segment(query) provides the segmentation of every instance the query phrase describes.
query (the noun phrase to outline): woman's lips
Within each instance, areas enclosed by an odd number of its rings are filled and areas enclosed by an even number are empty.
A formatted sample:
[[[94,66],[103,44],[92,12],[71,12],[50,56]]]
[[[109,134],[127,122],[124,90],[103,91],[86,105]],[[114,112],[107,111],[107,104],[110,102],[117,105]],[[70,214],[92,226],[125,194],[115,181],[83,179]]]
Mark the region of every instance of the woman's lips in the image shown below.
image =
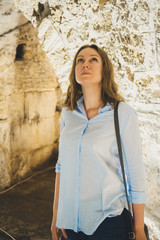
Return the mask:
[[[82,75],[89,75],[91,73],[87,72],[82,72],[81,76]]]

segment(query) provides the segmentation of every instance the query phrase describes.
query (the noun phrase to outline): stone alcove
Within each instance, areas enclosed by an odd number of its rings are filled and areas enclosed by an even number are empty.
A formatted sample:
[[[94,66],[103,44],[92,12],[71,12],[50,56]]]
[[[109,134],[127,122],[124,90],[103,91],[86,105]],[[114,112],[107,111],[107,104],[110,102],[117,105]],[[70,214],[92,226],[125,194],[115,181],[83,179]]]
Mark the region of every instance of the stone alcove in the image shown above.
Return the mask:
[[[22,43],[23,44],[19,44],[16,49],[16,52],[15,61],[23,60],[24,57],[26,44]]]

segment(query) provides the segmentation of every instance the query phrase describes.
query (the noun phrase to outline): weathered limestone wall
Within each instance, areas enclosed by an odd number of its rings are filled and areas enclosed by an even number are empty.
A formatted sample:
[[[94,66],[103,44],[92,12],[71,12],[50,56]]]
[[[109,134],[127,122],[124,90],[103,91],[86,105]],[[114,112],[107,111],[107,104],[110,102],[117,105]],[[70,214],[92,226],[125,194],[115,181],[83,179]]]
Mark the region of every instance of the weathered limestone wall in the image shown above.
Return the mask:
[[[58,119],[58,113],[56,113],[57,93],[57,79],[52,67],[45,53],[42,49],[41,45],[37,36],[37,31],[29,21],[19,12],[15,8],[13,1],[8,1],[1,1],[0,24],[0,110],[0,189],[2,189],[27,175],[39,165],[49,159],[56,147],[56,140],[58,137],[57,125]]]
[[[139,118],[142,137],[144,156],[144,160],[146,168],[146,185],[148,197],[146,205],[146,221],[150,227],[151,235],[151,239],[155,240],[160,239],[160,228],[159,224],[160,212],[160,149],[159,144],[160,140],[159,133],[160,121],[159,123],[160,107],[160,93],[159,89],[160,85],[160,0],[109,0],[85,0],[81,1],[75,0],[58,1],[54,0],[27,0],[14,0],[16,7],[21,10],[25,17],[31,21],[33,25],[38,29],[38,35],[44,50],[49,58],[52,65],[56,71],[61,88],[65,95],[68,84],[67,79],[73,57],[77,49],[82,45],[86,43],[95,43],[104,48],[108,53],[115,66],[117,83],[119,83],[120,89],[128,102],[137,110]]]

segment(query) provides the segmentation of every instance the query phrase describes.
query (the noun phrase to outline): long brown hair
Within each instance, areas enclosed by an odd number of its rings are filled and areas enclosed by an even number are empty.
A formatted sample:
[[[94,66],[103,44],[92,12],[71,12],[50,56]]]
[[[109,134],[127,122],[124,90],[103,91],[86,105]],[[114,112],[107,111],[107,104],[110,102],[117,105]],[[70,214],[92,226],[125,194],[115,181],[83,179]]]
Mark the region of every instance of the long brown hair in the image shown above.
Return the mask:
[[[112,105],[113,109],[116,106],[117,102],[122,101],[124,100],[122,96],[118,93],[118,86],[116,82],[114,80],[114,75],[113,66],[105,51],[94,44],[90,45],[83,45],[77,52],[74,58],[71,71],[69,76],[70,84],[68,88],[67,95],[65,102],[65,106],[70,110],[74,110],[77,106],[77,100],[83,95],[81,85],[76,82],[75,75],[75,71],[76,61],[77,57],[80,52],[81,51],[86,48],[90,48],[95,49],[100,56],[102,60],[102,78],[101,85],[102,83],[101,90],[101,96],[104,106],[108,103]]]

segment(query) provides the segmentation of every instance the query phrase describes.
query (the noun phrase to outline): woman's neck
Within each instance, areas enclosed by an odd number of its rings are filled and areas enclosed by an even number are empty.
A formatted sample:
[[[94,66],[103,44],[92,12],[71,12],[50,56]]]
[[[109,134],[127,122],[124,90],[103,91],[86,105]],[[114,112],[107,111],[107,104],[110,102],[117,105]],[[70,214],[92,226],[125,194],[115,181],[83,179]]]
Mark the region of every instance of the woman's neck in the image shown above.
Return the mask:
[[[93,87],[83,88],[82,86],[82,90],[84,99],[84,106],[86,111],[93,110],[91,109],[96,110],[97,108],[97,112],[99,108],[103,106],[103,102],[101,96],[101,88],[96,86],[91,86]]]

